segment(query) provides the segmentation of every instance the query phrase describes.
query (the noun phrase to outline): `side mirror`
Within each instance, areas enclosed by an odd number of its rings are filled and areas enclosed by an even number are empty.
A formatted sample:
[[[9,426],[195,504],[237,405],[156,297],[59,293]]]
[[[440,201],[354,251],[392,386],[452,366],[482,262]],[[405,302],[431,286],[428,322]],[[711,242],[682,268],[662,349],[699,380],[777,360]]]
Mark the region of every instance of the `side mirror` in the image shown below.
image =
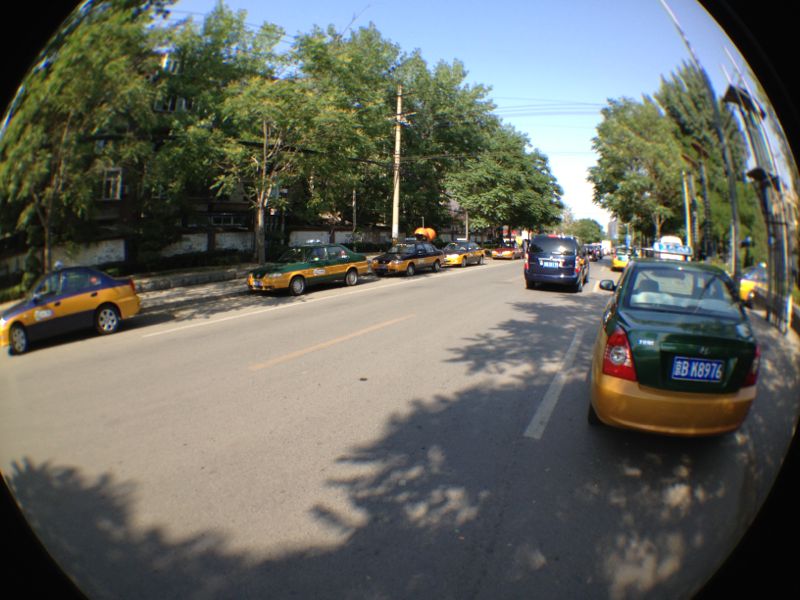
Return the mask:
[[[617,289],[617,285],[611,280],[600,280],[599,285],[600,289],[611,292],[613,292]]]

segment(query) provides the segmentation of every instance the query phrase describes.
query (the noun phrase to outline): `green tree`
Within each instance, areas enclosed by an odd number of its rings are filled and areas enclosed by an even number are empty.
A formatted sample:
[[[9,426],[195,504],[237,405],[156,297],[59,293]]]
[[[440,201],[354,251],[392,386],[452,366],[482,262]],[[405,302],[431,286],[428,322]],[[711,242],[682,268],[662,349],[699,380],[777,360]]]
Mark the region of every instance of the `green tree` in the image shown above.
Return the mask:
[[[593,243],[600,242],[604,237],[604,231],[602,226],[595,220],[587,218],[583,218],[574,222],[571,229],[571,234],[576,236],[584,243]]]
[[[674,135],[673,125],[650,98],[645,97],[641,103],[630,99],[610,100],[608,106],[602,110],[603,120],[598,126],[597,135],[593,140],[593,147],[599,156],[597,165],[590,168],[588,179],[594,186],[594,202],[620,218],[623,222],[637,224],[641,227],[648,222],[655,238],[660,237],[662,228],[667,225],[674,229],[681,221],[682,193],[681,173],[685,168],[681,147]]]
[[[44,268],[51,268],[53,244],[77,239],[90,226],[103,170],[111,166],[144,164],[151,146],[142,139],[152,120],[152,88],[148,79],[157,66],[146,28],[155,16],[163,13],[165,2],[125,1],[89,1],[73,15],[62,32],[44,50],[38,63],[26,77],[7,117],[0,141],[0,227],[6,232],[13,230],[26,233],[29,243],[41,243]]]
[[[559,198],[562,192],[551,173],[545,157],[539,151],[527,152],[527,137],[508,126],[496,128],[493,133],[486,136],[484,149],[475,156],[463,161],[463,167],[446,174],[445,181],[448,192],[469,215],[470,221],[475,228],[495,228],[502,225],[520,226],[535,229],[542,229],[557,222],[564,207]]]

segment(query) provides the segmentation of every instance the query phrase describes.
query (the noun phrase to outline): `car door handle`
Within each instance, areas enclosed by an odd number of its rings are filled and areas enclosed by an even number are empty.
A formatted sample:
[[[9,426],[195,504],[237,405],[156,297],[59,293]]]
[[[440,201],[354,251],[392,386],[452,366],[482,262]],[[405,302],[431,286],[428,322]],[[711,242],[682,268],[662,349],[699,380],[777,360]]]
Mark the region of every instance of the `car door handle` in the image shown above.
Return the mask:
[[[98,295],[97,292],[92,292],[90,296],[92,297],[96,297]]]
[[[54,306],[59,306],[62,304],[60,303],[62,302],[58,301],[54,303]]]

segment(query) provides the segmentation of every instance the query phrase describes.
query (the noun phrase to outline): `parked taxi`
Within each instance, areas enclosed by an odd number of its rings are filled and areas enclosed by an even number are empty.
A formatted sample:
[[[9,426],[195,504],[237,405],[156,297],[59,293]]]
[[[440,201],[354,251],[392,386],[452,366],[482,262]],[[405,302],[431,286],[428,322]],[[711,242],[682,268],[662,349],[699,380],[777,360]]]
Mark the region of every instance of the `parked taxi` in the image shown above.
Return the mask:
[[[513,260],[523,257],[523,252],[521,247],[514,241],[504,240],[495,248],[491,252],[492,259],[509,259]]]
[[[600,281],[600,288],[614,293],[606,308],[594,347],[590,378],[589,422],[664,434],[692,436],[719,434],[738,429],[745,419],[756,396],[760,351],[747,315],[735,292],[733,282],[723,270],[706,264],[642,259],[629,264],[618,284],[610,280]]]
[[[444,266],[454,266],[465,267],[471,264],[484,264],[485,259],[483,250],[476,242],[462,240],[462,241],[451,242],[446,245],[443,250],[444,254]]]
[[[630,261],[630,259],[636,257],[634,249],[624,246],[618,246],[613,251],[611,265],[611,271],[620,271],[624,269]]]
[[[354,252],[339,244],[305,244],[288,249],[276,262],[265,264],[251,271],[247,277],[247,284],[250,290],[255,292],[285,290],[296,296],[304,293],[308,286],[333,282],[342,281],[349,287],[357,284],[360,276],[366,275],[369,271],[369,264],[365,256]]]
[[[373,272],[377,277],[394,274],[403,274],[407,276],[412,276],[420,270],[427,269],[437,273],[441,268],[445,258],[443,251],[436,248],[429,242],[413,238],[392,246],[387,252],[372,259],[371,265]]]
[[[740,298],[748,307],[752,307],[753,301],[756,295],[756,291],[766,292],[768,283],[768,276],[767,269],[765,264],[760,264],[755,266],[747,268],[743,273],[740,282],[739,293],[740,291]]]
[[[136,315],[140,309],[140,301],[132,279],[115,278],[103,272],[87,267],[66,267],[46,274],[37,281],[24,299],[5,310],[0,317],[0,346],[8,346],[9,354],[23,354],[33,342],[76,330],[94,327],[98,334],[104,335],[116,332],[122,320]]]

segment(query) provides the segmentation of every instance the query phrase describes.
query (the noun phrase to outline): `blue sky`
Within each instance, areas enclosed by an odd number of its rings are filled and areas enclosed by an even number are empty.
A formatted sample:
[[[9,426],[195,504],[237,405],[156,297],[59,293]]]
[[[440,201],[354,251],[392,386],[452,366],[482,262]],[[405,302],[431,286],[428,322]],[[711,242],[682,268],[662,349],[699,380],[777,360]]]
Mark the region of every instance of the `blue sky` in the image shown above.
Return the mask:
[[[430,66],[440,61],[461,60],[469,73],[468,81],[490,87],[498,116],[529,136],[532,145],[548,156],[552,170],[564,190],[563,199],[577,218],[594,218],[605,227],[609,217],[592,202],[592,186],[586,182],[587,169],[597,160],[590,147],[602,108],[609,98],[631,97],[638,99],[659,89],[661,75],[668,77],[690,56],[660,0],[462,0],[458,2],[437,0],[406,0],[399,2],[376,0],[226,0],[227,7],[247,10],[247,23],[255,27],[266,21],[282,26],[287,34],[287,46],[295,34],[309,32],[314,25],[333,26],[339,31],[374,23],[383,36],[408,53],[418,48]],[[725,48],[732,52],[741,66],[745,64],[729,40],[704,9],[693,0],[667,0],[720,95],[728,84],[722,67],[733,73]],[[174,18],[191,17],[198,21],[216,4],[216,0],[180,0],[173,8]]]

